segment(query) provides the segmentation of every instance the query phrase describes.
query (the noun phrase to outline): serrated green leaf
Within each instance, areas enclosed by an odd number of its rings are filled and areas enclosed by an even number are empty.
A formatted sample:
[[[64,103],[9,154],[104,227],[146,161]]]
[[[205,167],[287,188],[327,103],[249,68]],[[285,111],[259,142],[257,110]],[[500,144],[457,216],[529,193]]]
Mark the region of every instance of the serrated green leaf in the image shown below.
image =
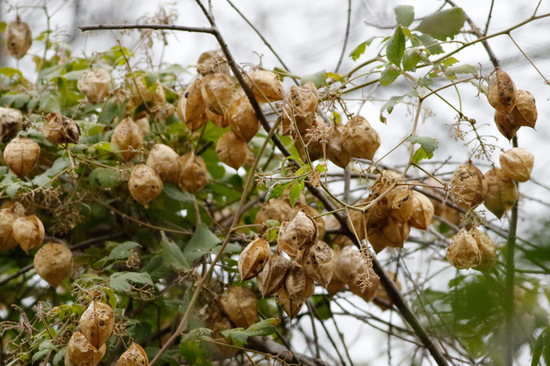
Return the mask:
[[[237,328],[225,330],[221,332],[223,336],[227,337],[232,339],[235,345],[242,347],[247,343],[248,337],[259,336],[265,336],[273,334],[276,330],[276,328],[280,323],[280,319],[276,318],[270,318],[251,325],[251,326],[246,329],[241,328]]]
[[[424,18],[415,30],[417,30],[434,38],[444,41],[448,38],[453,39],[455,35],[459,34],[460,31],[464,25],[466,18],[466,16],[462,8],[455,7],[455,8],[439,11]]]
[[[451,66],[459,62],[456,58],[452,57],[449,57],[447,58],[440,63],[444,66]]]
[[[161,232],[162,238],[161,242],[162,254],[163,261],[165,266],[173,269],[176,271],[185,271],[191,268],[186,257],[182,251],[177,244],[167,238],[164,232]]]
[[[278,237],[278,228],[271,228],[267,230],[266,235],[266,240],[271,243],[274,242],[276,242]]]
[[[115,272],[110,277],[110,287],[116,292],[124,294],[128,294],[135,287],[143,287],[154,286],[152,279],[148,273],[138,272]]]
[[[422,44],[426,47],[430,54],[435,55],[439,54],[444,53],[444,51],[441,45],[435,40],[430,36],[426,34],[422,35],[418,35],[417,38]]]
[[[327,72],[326,74],[326,78],[330,78],[337,82],[343,82],[347,79],[345,77],[338,73]]]
[[[414,69],[416,66],[421,60],[422,51],[419,48],[415,47],[416,48],[412,48],[405,51],[402,61],[403,68],[406,72],[407,71]]]
[[[389,40],[386,47],[386,55],[388,60],[394,64],[399,66],[404,53],[405,47],[405,37],[401,26],[398,26]]]
[[[123,181],[124,177],[123,173],[113,168],[98,167],[91,172],[88,176],[88,181],[92,184],[98,185],[103,188],[108,189],[117,187]]]
[[[287,182],[279,182],[271,186],[266,196],[265,201],[266,202],[273,198],[277,198],[281,196],[284,192],[293,182],[294,181],[291,181]]]
[[[418,80],[418,85],[421,86],[425,87],[429,86],[433,84],[433,79],[429,78],[431,77],[425,76],[427,77],[423,77]]]
[[[289,200],[292,207],[294,207],[298,198],[299,198],[303,190],[305,185],[303,180],[300,180],[300,181],[291,186],[289,197]]]
[[[388,110],[388,114],[391,114],[395,106],[399,103],[405,98],[413,98],[418,96],[418,92],[414,90],[404,95],[391,97],[382,107],[380,111],[380,120],[382,123],[386,123],[387,121],[386,117],[383,115],[384,111]]]
[[[195,202],[195,196],[187,192],[182,191],[176,184],[169,182],[165,182],[163,186],[163,192],[170,198],[176,201],[184,203],[191,203]]]
[[[428,153],[433,153],[438,147],[438,142],[435,138],[412,135],[406,140],[412,143],[416,143],[420,144],[423,149]]]
[[[186,245],[184,249],[183,253],[188,262],[191,263],[205,254],[215,253],[215,249],[220,242],[219,238],[211,232],[207,225],[203,223],[201,223],[193,236]]]
[[[182,336],[181,343],[184,344],[190,342],[200,342],[202,337],[208,337],[212,335],[213,332],[214,331],[208,328],[195,328],[191,330],[183,337]]]
[[[433,157],[433,153],[428,153],[421,147],[419,147],[413,156],[413,161],[414,163],[418,163],[421,161],[425,159],[429,159]]]
[[[107,259],[110,261],[124,260],[128,259],[132,250],[142,246],[141,245],[135,242],[131,241],[127,241],[116,245],[111,251]]]
[[[351,57],[353,61],[355,61],[366,51],[367,43],[366,41],[360,44],[351,52],[349,56]]]
[[[319,87],[326,86],[327,84],[326,78],[327,78],[325,69],[312,74],[307,75],[302,77],[300,82],[302,86],[303,85],[309,82],[311,82],[316,85],[315,86],[319,88]]]
[[[404,27],[408,27],[414,20],[414,14],[415,16],[414,7],[410,5],[400,5],[394,8],[394,12],[396,16],[396,20],[398,24]]]
[[[384,85],[385,86],[392,84],[394,80],[401,75],[401,73],[399,69],[392,65],[390,65],[384,69],[381,74],[380,80],[380,84]]]

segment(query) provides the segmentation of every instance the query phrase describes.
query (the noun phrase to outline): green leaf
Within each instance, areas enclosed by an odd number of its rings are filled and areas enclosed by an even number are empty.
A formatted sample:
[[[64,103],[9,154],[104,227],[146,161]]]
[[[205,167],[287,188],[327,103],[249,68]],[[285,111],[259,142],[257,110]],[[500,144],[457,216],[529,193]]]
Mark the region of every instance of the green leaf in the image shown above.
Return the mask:
[[[116,245],[111,251],[107,259],[110,261],[124,260],[128,259],[132,250],[142,246],[141,245],[135,242],[131,241],[127,241]]]
[[[415,68],[417,64],[421,61],[422,57],[421,58],[422,52],[419,48],[415,47],[416,48],[412,48],[405,51],[402,61],[403,65],[403,69],[406,71],[409,71]]]
[[[338,73],[327,72],[326,74],[326,78],[330,78],[337,82],[339,82],[341,83],[345,81],[346,79],[347,78]]]
[[[545,338],[548,338],[546,334],[546,329],[537,337],[533,350],[533,354],[531,364],[531,366],[536,366],[540,365],[540,361],[543,351],[545,344]]]
[[[307,83],[308,82],[313,82],[317,88],[328,85],[327,84],[326,79],[327,78],[325,70],[323,70],[315,73],[304,76],[301,79],[301,85],[303,85]]]
[[[176,201],[184,203],[191,203],[195,202],[195,196],[187,192],[182,191],[176,184],[169,182],[165,182],[163,188],[163,192],[170,198]]]
[[[424,159],[429,159],[433,157],[433,153],[438,147],[438,143],[437,139],[429,137],[424,137],[413,135],[406,140],[414,144],[418,143],[422,146],[416,151],[413,157],[413,162],[417,163]]]
[[[252,325],[246,329],[241,328],[237,328],[225,330],[221,332],[223,336],[233,339],[234,344],[240,347],[244,346],[247,343],[248,337],[259,336],[265,336],[273,334],[276,330],[276,327],[281,323],[280,319],[276,318],[270,318],[259,322]]]
[[[460,8],[456,7],[448,10],[439,11],[424,18],[416,29],[417,30],[434,38],[444,41],[448,38],[453,39],[455,35],[459,34],[460,31],[464,25],[466,18],[464,11]]]
[[[366,41],[360,44],[351,52],[349,56],[351,57],[353,61],[355,61],[366,51],[367,43]]]
[[[466,74],[477,75],[477,71],[475,67],[475,66],[468,64],[464,65],[461,65],[447,68],[444,72],[447,77],[449,78],[453,78],[458,74]]]
[[[294,181],[291,181],[287,182],[279,182],[271,186],[266,196],[265,201],[266,202],[273,198],[277,198],[281,196],[284,192],[293,182]]]
[[[380,84],[384,85],[385,86],[392,84],[395,79],[401,75],[400,71],[397,67],[393,65],[389,65],[389,66],[385,68],[381,74],[380,80]]]
[[[116,292],[128,295],[135,287],[145,287],[154,286],[152,279],[148,273],[134,272],[115,272],[110,277],[110,287]]]
[[[25,79],[24,78],[23,75],[21,71],[17,69],[9,67],[0,67],[0,74],[2,74],[10,78],[14,76],[14,75],[18,75],[21,80]]]
[[[447,58],[441,62],[442,65],[447,67],[459,62],[456,58],[452,57],[449,57]]]
[[[88,181],[92,184],[98,185],[102,188],[108,189],[117,187],[122,182],[124,178],[123,173],[113,168],[98,167],[91,172],[88,176]]]
[[[405,47],[405,38],[402,27],[398,26],[393,34],[389,40],[386,47],[386,51],[388,60],[394,64],[399,66],[404,53]]]
[[[219,238],[211,232],[206,224],[201,223],[193,236],[187,244],[184,249],[183,253],[188,262],[193,262],[205,254],[210,254],[214,252],[214,249],[220,242]]]
[[[200,342],[202,337],[208,337],[212,335],[213,332],[214,331],[208,328],[195,328],[191,330],[181,339],[181,344],[184,344],[190,342]]]
[[[42,186],[47,183],[50,179],[60,173],[66,168],[71,165],[70,160],[65,157],[60,157],[54,162],[52,166],[43,173],[39,175],[34,177],[32,181],[34,185],[38,186]]]
[[[441,45],[435,40],[431,37],[429,35],[425,34],[426,35],[421,35],[417,36],[418,40],[425,46],[430,53],[430,54],[435,55],[439,54],[444,53],[444,51]]]
[[[387,110],[389,115],[390,114],[391,114],[395,106],[399,103],[405,98],[413,98],[418,96],[418,91],[414,90],[402,96],[394,96],[389,99],[382,107],[380,111],[380,121],[384,123],[388,122],[386,118],[383,114],[383,112]]]
[[[408,27],[414,20],[414,14],[415,16],[414,7],[410,5],[400,5],[394,8],[394,12],[396,16],[396,20],[398,24],[404,27]]]
[[[289,197],[289,200],[292,207],[294,207],[297,200],[302,192],[304,188],[304,180],[300,180],[300,181],[291,186]]]
[[[166,236],[164,232],[161,232],[162,238],[161,242],[162,254],[165,266],[173,268],[176,271],[184,271],[190,269],[190,266],[186,258],[186,257],[177,244],[169,240]]]

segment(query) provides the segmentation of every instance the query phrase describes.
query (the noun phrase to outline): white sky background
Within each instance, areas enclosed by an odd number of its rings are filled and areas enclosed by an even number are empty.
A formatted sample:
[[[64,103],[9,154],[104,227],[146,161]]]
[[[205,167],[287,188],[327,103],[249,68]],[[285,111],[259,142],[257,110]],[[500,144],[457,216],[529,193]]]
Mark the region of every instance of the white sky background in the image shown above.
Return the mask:
[[[347,0],[280,0],[276,1],[234,0],[235,4],[264,35],[295,75],[306,75],[322,70],[333,71],[341,52],[347,16]],[[527,147],[535,154],[534,180],[544,183],[550,181],[550,170],[546,169],[550,162],[550,125],[547,121],[550,111],[550,89],[505,35],[489,41],[504,70],[510,74],[518,89],[528,90],[536,96],[539,115],[536,131],[522,127],[518,133],[520,146]],[[169,9],[177,9],[179,16],[176,24],[191,26],[208,26],[207,22],[193,0],[174,2],[120,0],[115,2],[107,0],[81,2],[77,20],[73,19],[75,1],[47,1],[51,12],[65,2],[65,6],[52,18],[52,28],[61,34],[73,34],[74,25],[109,23],[135,23],[140,16],[154,14],[162,3]],[[386,26],[395,26],[393,9],[397,4],[415,5],[416,18],[428,15],[440,7],[442,1],[353,0],[352,26],[341,72],[345,72],[374,55],[368,51],[355,63],[347,56],[357,45],[374,35],[391,35],[392,29],[379,29],[369,26],[365,22]],[[224,0],[214,0],[213,5],[218,25],[238,63],[258,63],[260,53],[265,67],[272,68],[280,65],[260,39]],[[397,106],[385,126],[378,119],[380,107],[390,96],[404,94],[403,83],[396,82],[393,86],[377,88],[373,95],[377,101],[367,102],[361,112],[380,133],[382,144],[376,156],[381,156],[409,134],[414,116],[405,105]],[[441,142],[433,160],[441,161],[452,155],[452,161],[463,162],[467,159],[467,150],[462,143],[451,139],[448,125],[456,121],[455,113],[435,98],[430,98],[425,104],[435,114],[419,126],[417,135],[435,137]],[[338,318],[347,340],[357,339],[350,348],[354,361],[380,365],[385,354],[386,342],[385,336],[350,318]],[[550,17],[532,23],[512,33],[517,42],[527,54],[534,57],[534,62],[546,78],[550,78]],[[190,33],[169,34],[169,44],[164,53],[164,62],[193,65],[201,52],[218,48],[215,39],[209,35]],[[480,133],[497,136],[493,144],[506,149],[510,147],[508,141],[500,135],[493,121],[493,110],[483,94],[478,97],[474,86],[460,86],[464,114],[476,120]],[[511,1],[497,0],[495,4],[489,33],[503,30],[529,17],[537,4],[536,0]],[[84,35],[77,32],[72,44],[73,56],[104,51],[116,44],[113,34],[107,30]],[[479,45],[453,56],[462,63],[481,64],[483,75],[488,75],[492,68],[483,47]],[[470,0],[455,0],[480,27],[484,27],[490,1]],[[533,228],[532,215],[547,215],[549,208],[534,201],[522,200],[520,217],[526,218],[528,212],[531,219],[520,222],[520,232],[525,234]],[[29,22],[36,34],[45,29],[43,12],[39,9],[27,8],[19,10],[23,20]],[[14,12],[6,13],[8,5],[42,5],[43,1],[23,0],[0,0],[0,20],[12,20]],[[549,192],[530,181],[520,185],[521,192],[549,203]],[[406,148],[399,148],[387,158],[387,164],[405,163],[408,156]],[[138,42],[138,32],[121,37],[122,45],[131,48]],[[410,265],[421,273],[426,268],[421,265],[428,259],[417,256]],[[457,102],[456,93],[450,88],[441,93],[453,103]],[[446,271],[447,278],[431,285],[444,288],[449,278],[455,275],[455,271]],[[29,56],[20,61],[20,67],[30,70],[34,67]],[[538,14],[550,12],[550,1],[543,0]],[[162,44],[158,40],[152,52],[158,59],[162,53]],[[42,43],[31,47],[31,53],[42,54]],[[2,57],[1,60],[12,66],[16,63],[10,58]],[[375,307],[361,302],[357,304],[370,311]],[[373,312],[388,321],[389,313]],[[310,329],[309,318],[300,323],[306,329]],[[399,357],[395,353],[392,365],[399,365]],[[328,341],[320,334],[321,344],[329,345]],[[376,40],[371,47],[376,53],[378,44]],[[498,163],[498,150],[494,155],[494,161]],[[506,225],[506,218],[503,222],[493,221],[499,225]],[[493,220],[494,216],[489,213],[486,218]],[[394,314],[393,322],[399,317]]]

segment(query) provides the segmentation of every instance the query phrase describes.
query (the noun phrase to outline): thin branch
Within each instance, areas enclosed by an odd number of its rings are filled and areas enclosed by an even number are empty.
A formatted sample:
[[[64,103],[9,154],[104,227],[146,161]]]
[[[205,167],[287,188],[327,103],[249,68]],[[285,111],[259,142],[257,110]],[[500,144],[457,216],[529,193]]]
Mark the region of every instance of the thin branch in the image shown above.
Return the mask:
[[[351,20],[352,0],[348,0],[347,19],[346,28],[343,46],[342,49],[337,65],[335,69],[336,74],[339,70],[343,60],[347,46],[349,37],[351,22]]]
[[[184,31],[198,33],[206,33],[213,34],[215,33],[214,29],[206,27],[194,27],[174,25],[158,24],[100,24],[102,25],[80,26],[79,28],[82,32],[98,30],[114,30],[137,29],[142,29],[165,30]]]

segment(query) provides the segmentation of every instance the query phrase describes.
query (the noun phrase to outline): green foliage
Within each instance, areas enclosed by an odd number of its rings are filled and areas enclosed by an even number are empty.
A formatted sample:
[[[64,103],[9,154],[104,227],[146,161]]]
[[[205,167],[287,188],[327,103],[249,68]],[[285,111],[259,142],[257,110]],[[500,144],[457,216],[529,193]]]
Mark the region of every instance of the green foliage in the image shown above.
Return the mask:
[[[447,40],[448,38],[452,39],[460,33],[466,19],[466,16],[464,12],[461,8],[455,8],[439,11],[424,18],[422,20],[415,30],[417,30],[434,38],[443,41]]]
[[[400,65],[405,49],[405,37],[402,27],[398,26],[393,34],[390,38],[388,42],[386,47],[387,57],[390,62],[398,66]]]
[[[223,335],[233,340],[234,344],[238,346],[245,346],[249,337],[258,336],[265,336],[273,334],[280,323],[280,319],[272,319],[266,319],[258,322],[245,329],[241,328],[236,328],[223,331],[222,332]]]
[[[418,148],[413,157],[413,162],[418,163],[424,159],[432,159],[434,151],[438,148],[438,140],[430,137],[424,137],[413,135],[406,140],[414,144],[418,144],[422,145]]]
[[[410,5],[400,5],[394,8],[394,12],[396,17],[396,20],[399,25],[403,27],[409,27],[412,23],[414,20],[415,13],[414,11],[414,7]]]

